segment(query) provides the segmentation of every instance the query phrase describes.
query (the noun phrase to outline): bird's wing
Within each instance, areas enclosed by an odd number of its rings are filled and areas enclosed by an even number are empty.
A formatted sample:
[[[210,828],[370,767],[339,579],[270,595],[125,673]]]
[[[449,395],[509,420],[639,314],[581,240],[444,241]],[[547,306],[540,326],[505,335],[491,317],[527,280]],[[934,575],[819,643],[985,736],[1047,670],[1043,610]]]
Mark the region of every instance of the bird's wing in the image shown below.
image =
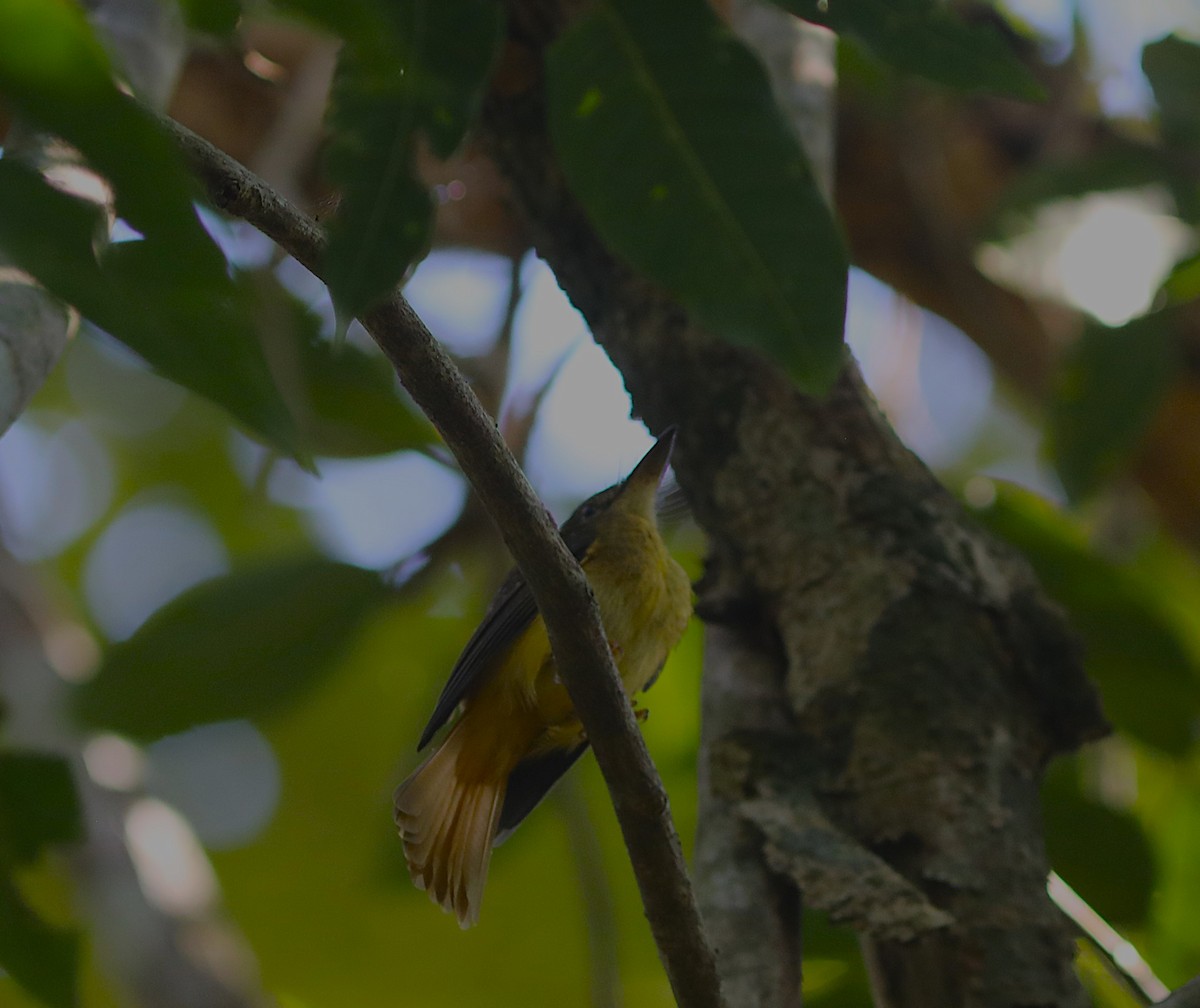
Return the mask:
[[[534,619],[537,609],[532,593],[519,569],[514,568],[508,575],[494,597],[484,617],[462,652],[444,687],[433,712],[419,740],[418,751],[424,748],[435,734],[447,721],[482,673],[486,674]],[[582,561],[596,534],[592,524],[569,521],[560,531],[566,544],[576,558]]]
[[[514,567],[501,585],[483,619],[466,645],[448,679],[419,741],[418,750],[423,749],[438,730],[445,724],[474,682],[520,635],[531,623],[537,611],[532,594],[520,571]]]
[[[498,823],[494,845],[499,845],[541,801],[555,784],[588,748],[588,743],[584,742],[572,749],[556,750],[541,756],[529,758],[519,763],[510,775]]]

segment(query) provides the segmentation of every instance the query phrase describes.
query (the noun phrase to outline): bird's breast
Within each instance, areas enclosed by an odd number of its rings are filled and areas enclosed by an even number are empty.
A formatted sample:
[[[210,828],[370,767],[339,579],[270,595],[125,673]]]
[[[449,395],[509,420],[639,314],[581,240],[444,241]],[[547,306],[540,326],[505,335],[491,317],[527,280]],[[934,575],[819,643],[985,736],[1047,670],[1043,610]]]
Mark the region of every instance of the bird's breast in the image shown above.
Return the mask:
[[[585,559],[584,568],[597,599],[604,625],[626,692],[631,695],[643,689],[655,675],[682,634],[691,612],[691,588],[686,574],[668,552],[653,526],[648,523],[638,523],[605,543],[605,549],[591,554]]]

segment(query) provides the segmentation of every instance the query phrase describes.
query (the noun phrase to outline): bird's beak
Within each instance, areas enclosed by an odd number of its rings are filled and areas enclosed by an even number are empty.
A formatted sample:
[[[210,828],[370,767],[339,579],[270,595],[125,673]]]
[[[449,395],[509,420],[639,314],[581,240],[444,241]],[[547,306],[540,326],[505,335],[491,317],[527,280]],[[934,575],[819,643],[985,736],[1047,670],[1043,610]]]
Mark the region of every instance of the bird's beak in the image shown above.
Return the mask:
[[[634,505],[648,514],[653,514],[655,499],[661,479],[669,461],[678,428],[672,424],[663,433],[655,444],[642,458],[627,478],[622,486],[621,495],[630,505]]]

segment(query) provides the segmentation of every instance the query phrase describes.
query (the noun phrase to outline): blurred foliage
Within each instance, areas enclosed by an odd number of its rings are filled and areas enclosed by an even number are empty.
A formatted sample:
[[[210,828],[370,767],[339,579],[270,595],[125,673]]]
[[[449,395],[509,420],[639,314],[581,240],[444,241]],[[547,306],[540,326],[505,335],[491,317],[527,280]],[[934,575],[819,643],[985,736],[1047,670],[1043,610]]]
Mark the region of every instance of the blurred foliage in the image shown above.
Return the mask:
[[[325,277],[336,305],[347,320],[384,297],[429,246],[434,210],[428,191],[415,174],[418,142],[425,139],[438,157],[449,157],[462,142],[501,41],[502,7],[493,0],[396,0],[371,7],[373,31],[348,34],[335,83],[329,121],[332,137],[328,155],[328,172],[342,194],[325,261]],[[305,5],[305,11],[336,32],[340,15],[331,12],[331,5]]]
[[[1074,627],[1085,637],[1087,671],[1098,685],[1108,713],[1116,727],[1141,742],[1177,756],[1185,756],[1194,745],[1200,718],[1200,642],[1166,605],[1163,590],[1187,593],[1196,590],[1187,583],[1164,586],[1160,580],[1106,559],[1088,544],[1079,526],[1042,499],[1015,488],[1002,488],[993,504],[979,515],[992,529],[1018,547],[1030,558],[1046,591],[1069,610]]]
[[[774,107],[770,83],[755,57],[704,4],[675,0],[649,5],[636,0],[609,0],[579,19],[553,46],[548,56],[547,81],[550,131],[565,174],[603,239],[641,272],[667,287],[709,328],[732,339],[762,347],[785,365],[801,386],[818,393],[829,389],[840,368],[847,267],[842,242],[800,143]]]
[[[1008,29],[1002,30],[999,23],[985,18],[969,22],[935,0],[858,0],[852,3],[831,3],[826,0],[771,0],[775,4],[808,21],[822,25],[859,44],[890,69],[903,73],[917,75],[937,83],[966,91],[993,92],[1034,101],[1045,96],[1043,89],[1022,61]]]
[[[1119,328],[1090,324],[1071,350],[1063,366],[1059,387],[1048,418],[1048,437],[1064,487],[1073,499],[1081,499],[1103,486],[1129,456],[1180,368],[1177,332],[1180,320],[1174,312],[1160,311],[1144,315]]]
[[[264,716],[304,696],[325,675],[367,615],[386,598],[384,585],[375,573],[315,556],[267,561],[204,583],[164,605],[129,640],[113,643],[95,677],[78,689],[75,709],[82,724],[115,730],[137,741],[148,741],[207,722]]]
[[[77,841],[82,835],[80,811],[68,764],[60,756],[19,750],[0,751],[0,962],[16,981],[53,1008],[69,1008],[77,1002],[77,972],[80,940],[77,932],[47,918],[29,898],[35,895],[38,872],[29,870],[51,846]],[[40,872],[54,871],[50,866],[43,865]]]
[[[464,935],[409,884],[391,821],[390,791],[419,759],[411,749],[440,686],[507,564],[474,506],[439,503],[444,527],[364,568],[347,563],[323,524],[318,485],[294,460],[331,472],[329,460],[439,453],[431,427],[412,410],[381,355],[351,332],[334,341],[328,319],[288,288],[276,261],[259,263],[195,214],[193,185],[149,116],[121,92],[80,11],[64,0],[0,3],[0,88],[19,117],[68,140],[112,189],[112,212],[137,234],[113,241],[108,211],[47,182],[41,160],[10,149],[0,161],[0,241],[15,260],[89,320],[4,447],[25,439],[67,454],[60,470],[39,457],[1,489],[27,495],[24,526],[5,515],[4,545],[38,567],[79,647],[73,660],[74,755],[99,731],[120,731],[146,769],[129,794],[155,793],[156,738],[216,719],[245,719],[277,761],[279,789],[253,837],[209,846],[227,911],[254,953],[265,989],[287,1006],[422,1004],[582,1004],[603,997],[634,1008],[671,1004],[602,783],[590,758],[573,773],[579,788],[545,804],[495,856],[480,927]],[[1194,908],[1200,897],[1200,576],[1194,558],[1143,517],[1115,531],[1107,514],[1160,400],[1186,364],[1177,319],[1200,294],[1195,257],[1176,268],[1154,310],[1117,329],[1091,323],[1067,359],[1047,424],[1046,446],[1072,507],[1001,486],[979,517],[1025,552],[1079,630],[1116,734],[1108,742],[1054,766],[1045,787],[1047,846],[1056,869],[1174,985],[1200,970]],[[616,251],[672,289],[719,332],[764,347],[811,388],[826,383],[839,356],[845,255],[798,148],[774,113],[763,73],[702,5],[601,0],[559,45],[550,71],[556,142],[572,186]],[[499,5],[475,0],[288,0],[277,5],[346,40],[330,122],[329,173],[344,191],[328,263],[343,316],[375,300],[409,269],[429,241],[432,202],[411,171],[418,142],[445,156],[461,145],[497,51]],[[70,763],[3,740],[0,771],[0,1004],[105,1007],[123,1004],[107,960],[84,926],[88,893],[73,895],[62,851],[79,829]],[[1093,156],[1046,163],[1018,180],[1001,210],[1028,222],[1045,203],[1093,192],[1155,185],[1172,195],[1179,220],[1196,221],[1197,46],[1174,36],[1146,48],[1144,65],[1159,106],[1159,135],[1116,136]],[[927,0],[829,5],[781,0],[780,6],[846,33],[858,59],[956,88],[1028,96],[1038,88],[1002,31]],[[646,732],[689,849],[694,831],[701,628],[693,624],[648,698]],[[806,914],[804,980],[807,1003],[837,1008],[869,1001],[855,936]],[[102,548],[120,519],[149,502],[184,517],[221,557],[225,573],[188,576],[186,554],[135,539],[107,566]],[[126,640],[105,631],[99,603],[134,586],[155,603]],[[185,2],[193,27],[235,40],[240,3]],[[1090,951],[1080,965],[1099,1005],[1127,1005],[1130,998]],[[472,364],[498,391],[511,376],[512,345],[503,338]],[[401,526],[430,487],[414,485],[372,507]],[[85,508],[70,531],[46,531],[67,505]],[[679,552],[698,576],[700,543],[682,541]],[[83,428],[91,437],[73,456],[65,433]],[[652,15],[672,18],[670,45]],[[978,457],[959,476],[983,478]],[[66,472],[74,485],[43,485]]]

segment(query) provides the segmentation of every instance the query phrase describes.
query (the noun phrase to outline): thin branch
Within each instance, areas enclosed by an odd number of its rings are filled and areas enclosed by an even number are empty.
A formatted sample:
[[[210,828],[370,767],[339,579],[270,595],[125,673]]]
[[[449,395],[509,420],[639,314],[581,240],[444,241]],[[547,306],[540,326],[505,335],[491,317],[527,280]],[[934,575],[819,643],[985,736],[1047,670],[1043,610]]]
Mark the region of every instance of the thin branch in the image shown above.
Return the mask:
[[[1051,899],[1088,939],[1101,951],[1121,977],[1136,988],[1141,1000],[1147,1004],[1157,1003],[1170,992],[1130,941],[1124,938],[1056,873],[1051,871],[1046,888]]]
[[[490,515],[527,580],[547,628],[556,663],[582,721],[609,790],[640,889],[645,911],[678,1004],[687,1008],[723,1005],[713,953],[706,941],[664,789],[637,728],[631,707],[620,685],[594,598],[581,568],[564,545],[552,521],[461,373],[398,290],[360,320],[393,364],[403,384],[437,428]],[[325,239],[318,226],[246,169],[185,128],[167,123],[216,207],[250,222],[320,278]]]

